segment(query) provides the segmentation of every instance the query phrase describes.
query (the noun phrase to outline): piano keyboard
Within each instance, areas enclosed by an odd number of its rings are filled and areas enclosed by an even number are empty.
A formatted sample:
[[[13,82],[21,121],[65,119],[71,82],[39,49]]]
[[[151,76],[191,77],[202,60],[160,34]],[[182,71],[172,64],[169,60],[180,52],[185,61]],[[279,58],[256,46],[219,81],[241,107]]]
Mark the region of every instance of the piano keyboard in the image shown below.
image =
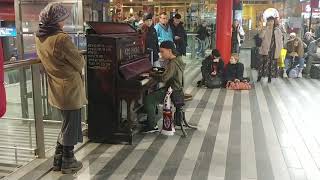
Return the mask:
[[[146,78],[140,81],[140,82],[142,86],[146,85],[150,80],[149,78]]]

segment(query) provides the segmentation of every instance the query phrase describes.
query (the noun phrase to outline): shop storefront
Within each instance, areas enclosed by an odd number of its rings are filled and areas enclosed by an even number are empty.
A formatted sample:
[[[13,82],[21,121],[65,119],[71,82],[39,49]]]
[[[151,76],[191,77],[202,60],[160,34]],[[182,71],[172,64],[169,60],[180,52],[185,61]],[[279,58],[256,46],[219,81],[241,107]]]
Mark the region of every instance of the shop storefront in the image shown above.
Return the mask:
[[[141,0],[115,0],[110,2],[109,8],[109,16],[111,16],[113,21],[130,21],[130,19],[141,19],[144,14],[149,13],[153,13],[156,17],[162,12],[166,12],[171,17],[177,13],[181,14],[182,20],[185,24],[186,29],[190,31],[194,31],[201,21],[205,21],[210,24],[214,24],[216,15],[216,5],[214,0],[202,0],[198,1],[192,0],[179,0],[175,1],[163,0],[155,0],[151,1]]]
[[[13,7],[13,1],[7,0],[0,0],[0,39],[2,46],[2,52],[1,50],[0,55],[4,60],[5,61],[9,61],[12,56],[16,56],[15,39],[16,35],[15,22],[15,17]]]

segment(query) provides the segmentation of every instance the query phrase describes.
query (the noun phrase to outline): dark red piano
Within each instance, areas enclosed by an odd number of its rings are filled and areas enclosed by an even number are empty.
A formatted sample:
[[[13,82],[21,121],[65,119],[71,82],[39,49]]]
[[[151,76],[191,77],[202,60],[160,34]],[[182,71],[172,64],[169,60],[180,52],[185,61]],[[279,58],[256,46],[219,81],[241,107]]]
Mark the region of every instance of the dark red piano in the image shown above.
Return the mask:
[[[149,56],[145,53],[144,43],[140,34],[128,24],[121,23],[89,22],[90,29],[87,30],[87,71],[88,93],[88,135],[89,139],[96,142],[119,143],[125,142],[132,144],[133,136],[135,132],[136,119],[136,111],[142,107],[142,99],[145,94],[157,84],[152,78],[142,75],[151,71],[152,66],[149,60]]]

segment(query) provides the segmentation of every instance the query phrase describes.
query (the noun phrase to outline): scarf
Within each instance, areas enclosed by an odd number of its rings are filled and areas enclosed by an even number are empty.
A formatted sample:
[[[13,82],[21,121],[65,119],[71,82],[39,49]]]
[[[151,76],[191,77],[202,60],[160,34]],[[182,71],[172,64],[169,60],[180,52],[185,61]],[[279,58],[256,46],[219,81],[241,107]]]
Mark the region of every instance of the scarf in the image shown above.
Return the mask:
[[[57,25],[59,24],[49,25],[43,24],[39,24],[39,28],[36,34],[37,37],[45,37],[50,36],[57,33],[58,32],[62,32],[61,28]]]

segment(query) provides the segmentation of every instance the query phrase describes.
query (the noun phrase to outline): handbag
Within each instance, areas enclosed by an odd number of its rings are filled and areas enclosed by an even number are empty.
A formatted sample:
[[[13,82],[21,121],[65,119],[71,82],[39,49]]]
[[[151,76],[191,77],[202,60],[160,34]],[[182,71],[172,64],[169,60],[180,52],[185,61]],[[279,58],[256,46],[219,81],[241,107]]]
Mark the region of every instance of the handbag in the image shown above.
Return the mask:
[[[249,82],[243,81],[245,82],[239,82],[229,81],[226,86],[227,89],[230,90],[250,90],[252,88]]]
[[[209,75],[205,82],[205,86],[212,89],[213,88],[220,88],[222,83],[222,81],[220,77],[218,76],[213,76]]]

